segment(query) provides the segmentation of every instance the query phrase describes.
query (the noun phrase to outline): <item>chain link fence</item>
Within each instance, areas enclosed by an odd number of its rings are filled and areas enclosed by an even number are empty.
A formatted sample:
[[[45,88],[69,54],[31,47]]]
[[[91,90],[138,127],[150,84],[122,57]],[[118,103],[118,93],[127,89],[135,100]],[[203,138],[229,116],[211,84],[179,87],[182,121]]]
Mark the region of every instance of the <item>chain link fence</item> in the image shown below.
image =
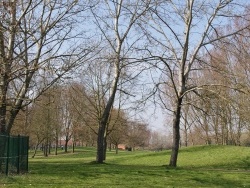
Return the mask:
[[[19,136],[21,135],[16,136],[0,135],[0,174],[4,174],[8,175],[9,174],[16,174],[28,172],[28,157],[29,141],[29,137],[25,136]]]

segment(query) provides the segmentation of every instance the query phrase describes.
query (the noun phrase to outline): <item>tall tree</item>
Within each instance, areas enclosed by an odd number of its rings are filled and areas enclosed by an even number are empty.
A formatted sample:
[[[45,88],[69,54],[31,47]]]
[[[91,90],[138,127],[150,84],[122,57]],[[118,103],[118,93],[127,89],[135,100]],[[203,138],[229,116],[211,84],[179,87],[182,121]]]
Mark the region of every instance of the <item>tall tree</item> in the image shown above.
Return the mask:
[[[175,167],[177,166],[177,162],[180,138],[180,125],[181,113],[184,102],[184,96],[190,92],[201,88],[201,85],[196,85],[192,78],[191,72],[198,71],[197,66],[202,63],[201,58],[205,51],[218,41],[237,34],[242,31],[248,28],[248,24],[244,24],[227,32],[224,32],[220,29],[230,23],[230,19],[237,16],[238,19],[244,19],[243,14],[244,2],[238,2],[231,0],[221,0],[211,1],[201,0],[197,1],[193,0],[180,1],[176,0],[170,1],[156,1],[155,8],[151,8],[151,15],[145,22],[149,26],[145,32],[147,32],[148,40],[148,45],[144,49],[149,52],[149,56],[156,61],[155,65],[161,70],[165,80],[160,82],[157,86],[158,90],[164,95],[163,89],[161,89],[164,84],[169,83],[168,87],[171,87],[174,91],[173,96],[174,102],[172,107],[165,105],[173,114],[173,140],[172,151],[169,165]]]
[[[68,71],[75,67],[89,55],[90,51],[87,44],[85,48],[78,46],[84,42],[81,38],[82,31],[80,32],[75,29],[78,24],[77,15],[81,13],[86,6],[75,0],[34,1],[28,0],[22,1],[14,0],[12,1],[3,1],[0,10],[0,91],[0,132],[9,134],[17,115],[22,108],[30,103],[59,79],[63,77]],[[45,71],[53,73],[49,80],[46,84],[38,84],[44,75]],[[75,43],[75,38],[80,39]]]
[[[137,21],[148,9],[150,1],[141,1],[137,0],[129,1],[117,0],[113,1],[109,0],[107,1],[100,1],[99,6],[92,9],[92,14],[95,20],[95,23],[103,41],[105,41],[105,45],[104,48],[108,49],[107,51],[109,55],[107,60],[105,61],[109,62],[113,70],[110,72],[112,75],[112,82],[109,91],[109,95],[100,119],[99,124],[97,144],[97,152],[96,161],[101,164],[105,159],[105,148],[107,125],[112,107],[114,103],[116,94],[118,89],[118,86],[122,71],[131,61],[128,60],[129,55],[130,55],[139,39],[136,35],[137,32],[133,29]],[[130,32],[134,30],[134,33]],[[128,40],[129,36],[131,38]]]

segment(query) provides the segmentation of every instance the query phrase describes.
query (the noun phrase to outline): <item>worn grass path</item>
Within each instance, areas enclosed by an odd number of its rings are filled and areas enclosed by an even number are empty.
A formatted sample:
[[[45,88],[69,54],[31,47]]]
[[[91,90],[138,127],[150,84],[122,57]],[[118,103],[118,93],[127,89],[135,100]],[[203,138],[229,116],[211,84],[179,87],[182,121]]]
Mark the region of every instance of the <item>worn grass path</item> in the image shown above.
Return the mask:
[[[44,188],[51,187],[55,188],[70,187],[81,187],[86,188],[91,187],[96,188],[100,187],[105,188],[107,187],[112,188],[127,188],[181,187],[250,187],[250,147],[220,146],[199,146],[194,147],[182,148],[179,154],[178,167],[175,169],[167,167],[170,155],[170,151],[155,152],[149,151],[121,152],[117,155],[113,152],[108,152],[106,164],[100,164],[92,162],[95,158],[95,150],[91,148],[76,149],[76,153],[60,154],[57,156],[50,156],[46,158],[39,156],[33,159],[29,159],[30,165],[29,167],[30,173],[18,176],[7,176],[9,177],[0,176],[0,187],[29,187]]]

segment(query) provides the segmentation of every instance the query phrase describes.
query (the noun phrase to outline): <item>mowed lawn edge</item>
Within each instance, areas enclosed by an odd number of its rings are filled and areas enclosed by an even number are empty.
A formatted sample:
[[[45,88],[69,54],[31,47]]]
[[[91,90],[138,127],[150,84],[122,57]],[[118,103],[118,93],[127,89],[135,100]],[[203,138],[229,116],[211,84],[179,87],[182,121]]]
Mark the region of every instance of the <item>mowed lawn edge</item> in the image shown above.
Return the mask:
[[[21,175],[0,176],[0,187],[92,187],[176,187],[250,187],[250,147],[228,146],[194,146],[180,149],[177,168],[170,168],[167,166],[170,155],[170,151],[162,151],[158,152],[150,151],[134,151],[136,152],[120,151],[117,156],[114,151],[108,152],[106,163],[102,164],[97,164],[93,162],[95,158],[95,148],[77,148],[75,153],[60,153],[56,156],[52,155],[46,158],[39,155],[34,158],[29,158],[29,173]]]

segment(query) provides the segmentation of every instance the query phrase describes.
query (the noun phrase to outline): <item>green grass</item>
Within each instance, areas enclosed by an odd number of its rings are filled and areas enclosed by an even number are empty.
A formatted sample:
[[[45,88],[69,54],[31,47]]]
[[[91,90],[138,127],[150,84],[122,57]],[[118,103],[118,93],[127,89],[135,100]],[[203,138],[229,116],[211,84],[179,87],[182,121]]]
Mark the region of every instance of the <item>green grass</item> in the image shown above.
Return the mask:
[[[117,155],[113,152],[108,152],[106,164],[98,164],[92,162],[95,158],[95,150],[91,148],[77,149],[75,154],[71,153],[65,154],[61,153],[57,156],[50,156],[46,158],[39,156],[33,159],[29,159],[30,165],[28,174],[20,175],[11,175],[7,177],[0,176],[0,187],[34,187],[38,188],[57,187],[91,187],[96,188],[100,187],[104,188],[106,187],[113,188],[117,187],[136,188],[140,187],[144,188],[151,187],[151,188],[158,187],[250,187],[250,148],[245,147],[223,146],[198,146],[196,147],[182,148],[179,154],[177,169],[167,167],[170,155],[170,151],[156,152],[147,151],[125,152],[121,152]]]

